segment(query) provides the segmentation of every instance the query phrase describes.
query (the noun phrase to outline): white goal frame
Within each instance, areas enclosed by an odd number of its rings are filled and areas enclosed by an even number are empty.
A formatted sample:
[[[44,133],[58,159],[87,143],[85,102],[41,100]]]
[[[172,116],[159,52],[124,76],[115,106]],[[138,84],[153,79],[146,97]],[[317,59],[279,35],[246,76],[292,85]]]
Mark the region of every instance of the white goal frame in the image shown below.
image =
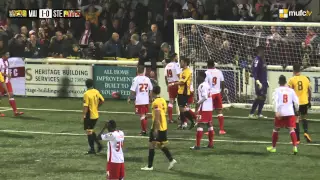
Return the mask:
[[[202,25],[223,25],[228,26],[226,25],[233,26],[231,25],[240,26],[281,26],[285,27],[289,26],[302,27],[306,27],[310,26],[315,27],[320,27],[320,23],[306,22],[271,22],[249,21],[231,21],[209,20],[204,20],[182,19],[176,20],[178,19],[174,20],[174,46],[175,52],[179,57],[179,36],[178,25],[180,24],[197,25],[201,24]],[[241,103],[233,103],[229,104],[224,104],[224,107],[227,108],[231,107],[240,108],[246,109],[251,108],[251,104]],[[272,70],[283,71],[283,66],[279,65],[268,65],[268,70]],[[315,71],[320,73],[320,67],[310,67],[304,70],[311,71]],[[311,112],[314,112],[319,113],[320,111],[320,106],[312,106]],[[264,110],[271,111],[273,106],[271,104],[267,104],[264,106]],[[204,62],[198,63],[196,62],[197,65],[202,66],[206,66]],[[285,70],[288,71],[292,70],[292,66],[288,66]],[[269,89],[269,91],[273,91],[273,89]],[[221,67],[225,66],[220,64]]]

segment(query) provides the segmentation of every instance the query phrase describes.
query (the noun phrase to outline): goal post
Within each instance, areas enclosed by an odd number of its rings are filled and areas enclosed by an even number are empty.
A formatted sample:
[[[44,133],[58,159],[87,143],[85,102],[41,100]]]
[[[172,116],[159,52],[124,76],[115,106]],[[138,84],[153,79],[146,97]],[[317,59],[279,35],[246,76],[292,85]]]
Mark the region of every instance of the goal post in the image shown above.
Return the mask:
[[[216,66],[223,72],[225,78],[226,90],[224,98],[224,107],[250,108],[251,104],[255,97],[254,81],[251,75],[251,65],[255,56],[257,46],[261,46],[265,47],[265,56],[268,72],[269,87],[265,109],[272,110],[272,93],[278,85],[278,78],[281,74],[286,76],[288,80],[292,75],[292,65],[298,63],[302,65],[303,69],[302,73],[310,78],[313,93],[312,98],[312,109],[319,113],[320,107],[320,23],[284,22],[235,21],[223,21],[183,19],[174,21],[174,46],[175,52],[180,56],[188,57],[191,61],[191,64],[195,78],[200,71],[206,70],[206,63],[210,58],[216,62]],[[194,77],[194,84],[196,89],[198,84]]]

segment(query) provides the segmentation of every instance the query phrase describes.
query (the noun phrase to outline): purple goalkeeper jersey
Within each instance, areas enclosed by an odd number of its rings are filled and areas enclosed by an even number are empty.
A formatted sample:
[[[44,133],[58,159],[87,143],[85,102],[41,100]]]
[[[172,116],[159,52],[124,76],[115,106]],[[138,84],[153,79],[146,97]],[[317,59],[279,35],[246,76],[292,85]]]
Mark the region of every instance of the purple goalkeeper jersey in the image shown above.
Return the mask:
[[[268,85],[267,80],[267,66],[263,59],[261,57],[257,56],[256,57],[253,62],[252,71],[253,77],[255,81],[258,80],[259,80],[261,84],[266,85]]]

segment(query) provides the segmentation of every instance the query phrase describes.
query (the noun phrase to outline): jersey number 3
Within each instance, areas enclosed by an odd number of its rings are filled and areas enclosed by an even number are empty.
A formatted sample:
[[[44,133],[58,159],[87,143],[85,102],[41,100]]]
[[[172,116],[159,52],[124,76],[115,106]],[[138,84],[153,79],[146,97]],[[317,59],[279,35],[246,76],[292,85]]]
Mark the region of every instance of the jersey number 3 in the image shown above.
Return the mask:
[[[148,84],[139,84],[139,91],[142,92],[146,92],[148,89]]]
[[[117,152],[119,152],[121,148],[122,150],[123,146],[123,141],[119,142],[117,142],[116,151]]]
[[[288,95],[287,94],[283,94],[283,103],[287,103],[288,101]]]

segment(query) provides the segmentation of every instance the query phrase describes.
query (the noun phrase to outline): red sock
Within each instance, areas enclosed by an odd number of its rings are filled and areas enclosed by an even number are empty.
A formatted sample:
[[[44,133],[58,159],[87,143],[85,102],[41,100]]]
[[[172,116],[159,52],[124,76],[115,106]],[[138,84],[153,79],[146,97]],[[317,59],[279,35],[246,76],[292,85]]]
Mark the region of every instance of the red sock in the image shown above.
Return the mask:
[[[16,103],[14,98],[10,98],[9,100],[9,104],[10,104],[14,112],[14,114],[17,110]]]
[[[275,147],[276,147],[276,144],[278,140],[278,131],[273,131],[272,136],[272,146]]]
[[[168,105],[168,116],[170,121],[173,120],[173,116],[172,118],[173,114],[173,106],[170,102]]]
[[[189,112],[192,116],[195,121],[197,118],[195,113],[190,109],[189,108]]]
[[[199,127],[197,128],[196,139],[196,146],[199,147],[200,147],[200,143],[203,135],[203,128]]]
[[[224,118],[223,114],[218,114],[218,116],[219,126],[220,130],[224,130]]]
[[[140,120],[141,126],[141,131],[146,132],[147,122],[146,117],[145,116],[141,116]]]
[[[208,130],[208,134],[209,146],[213,146],[214,133],[213,128],[214,127],[209,127]]]
[[[297,138],[296,134],[294,130],[293,129],[290,133],[291,138],[292,142],[292,145],[295,146],[297,145]]]

